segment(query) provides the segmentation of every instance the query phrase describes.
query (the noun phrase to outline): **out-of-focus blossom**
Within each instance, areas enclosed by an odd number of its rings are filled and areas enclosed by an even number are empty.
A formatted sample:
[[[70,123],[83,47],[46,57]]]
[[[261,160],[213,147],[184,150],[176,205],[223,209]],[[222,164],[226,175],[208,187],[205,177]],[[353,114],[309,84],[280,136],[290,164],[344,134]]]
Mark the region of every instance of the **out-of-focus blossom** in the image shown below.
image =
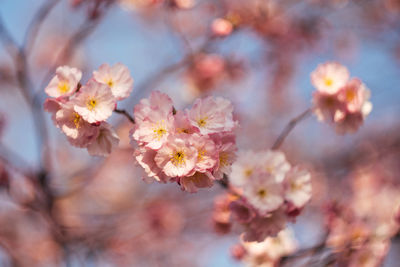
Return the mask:
[[[328,63],[320,64],[311,74],[311,79],[312,83],[319,92],[326,94],[334,94],[338,92],[348,81],[350,76],[349,72],[346,67],[338,63],[334,62],[326,62]]]
[[[61,66],[56,69],[56,76],[53,77],[49,84],[45,89],[45,92],[51,97],[63,97],[72,95],[77,89],[78,84],[82,77],[82,72],[78,69],[67,66]]]
[[[98,70],[93,72],[93,76],[96,81],[100,83],[108,85],[111,89],[112,93],[117,100],[123,100],[129,96],[133,88],[133,80],[129,72],[129,70],[124,64],[118,63],[112,66],[105,64],[101,65]]]
[[[119,138],[116,132],[112,129],[111,125],[105,122],[102,122],[100,126],[98,128],[98,134],[96,138],[87,147],[87,149],[90,155],[103,156],[107,156],[111,153],[114,148],[118,146],[119,142]]]
[[[245,252],[242,258],[243,263],[247,266],[251,267],[262,266],[274,266],[281,257],[286,256],[292,253],[296,250],[297,244],[292,231],[288,227],[280,232],[276,237],[268,237],[261,242],[243,242],[243,240],[241,244],[243,247]]]
[[[331,63],[329,62],[318,66],[316,70],[311,75],[313,84],[317,90],[313,94],[313,110],[319,120],[334,124],[338,133],[342,134],[355,132],[362,125],[365,118],[372,110],[372,104],[368,101],[370,94],[366,87],[359,79],[355,78],[349,79],[349,73],[345,67],[337,63]]]
[[[189,9],[193,7],[194,7],[195,3],[195,0],[173,0],[171,1],[175,7],[182,9]]]
[[[285,199],[293,204],[298,208],[304,207],[304,206],[311,198],[312,191],[311,180],[310,182],[311,176],[309,172],[298,167],[295,167],[290,170],[286,176],[285,181]]]
[[[134,108],[134,112],[135,120],[139,122],[144,121],[146,117],[150,116],[154,110],[160,111],[162,115],[166,117],[169,115],[173,115],[173,104],[171,99],[169,96],[158,91],[152,91],[149,98],[142,99]]]
[[[216,18],[212,23],[211,28],[213,33],[218,36],[225,36],[230,35],[233,29],[233,26],[231,22],[225,19],[221,18]]]
[[[94,80],[90,80],[87,84],[82,87],[76,97],[73,101],[74,106],[74,110],[85,120],[90,123],[94,123],[104,121],[111,116],[114,109],[115,109],[116,101],[110,90],[108,86],[97,82]]]
[[[189,176],[180,177],[178,182],[181,186],[182,190],[192,193],[198,192],[198,188],[208,188],[213,186],[213,179],[209,177],[212,175],[208,174],[199,172],[195,172],[193,175]]]

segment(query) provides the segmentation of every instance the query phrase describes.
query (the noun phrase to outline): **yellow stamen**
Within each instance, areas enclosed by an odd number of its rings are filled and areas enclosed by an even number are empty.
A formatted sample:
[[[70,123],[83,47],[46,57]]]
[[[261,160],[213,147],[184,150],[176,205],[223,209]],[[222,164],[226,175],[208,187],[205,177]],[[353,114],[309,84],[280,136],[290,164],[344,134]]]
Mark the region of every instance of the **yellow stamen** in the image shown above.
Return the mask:
[[[181,166],[185,164],[185,153],[182,151],[177,151],[172,155],[171,162],[176,166]]]
[[[352,90],[347,90],[346,93],[346,98],[347,102],[350,102],[354,100],[356,96],[356,93]]]
[[[110,77],[110,79],[106,81],[106,83],[110,88],[114,86],[114,83],[112,79]]]
[[[200,118],[197,122],[199,127],[204,127],[207,123],[207,121],[205,121],[209,118],[207,117],[202,117],[204,118]]]
[[[257,193],[257,195],[261,198],[263,198],[267,196],[267,191],[264,189],[260,189]]]
[[[158,127],[160,128],[155,128],[153,131],[155,135],[155,137],[158,141],[159,140],[168,132],[162,127]]]
[[[325,81],[324,82],[326,86],[331,86],[333,84],[333,80],[330,78],[325,78]]]
[[[250,177],[252,175],[253,171],[253,170],[249,168],[245,170],[244,173],[245,177]]]
[[[202,161],[206,152],[204,149],[200,149],[198,152],[198,157],[197,158],[199,162]]]
[[[96,107],[97,103],[98,102],[94,99],[90,99],[87,103],[87,108],[91,111]]]
[[[78,113],[74,113],[73,118],[74,126],[75,124],[76,129],[79,129],[80,127],[81,117]]]
[[[228,153],[224,152],[221,152],[219,155],[219,160],[220,166],[224,166],[228,165]]]
[[[62,94],[63,94],[67,93],[70,89],[69,83],[64,81],[63,82],[59,82],[58,87],[59,92]]]

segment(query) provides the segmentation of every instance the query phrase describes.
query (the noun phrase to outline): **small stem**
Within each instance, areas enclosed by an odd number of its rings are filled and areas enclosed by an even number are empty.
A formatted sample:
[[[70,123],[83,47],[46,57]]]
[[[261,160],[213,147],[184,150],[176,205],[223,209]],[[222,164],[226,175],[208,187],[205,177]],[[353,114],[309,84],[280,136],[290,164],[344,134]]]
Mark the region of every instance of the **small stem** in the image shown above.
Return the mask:
[[[134,119],[126,110],[120,109],[115,109],[114,112],[116,112],[116,113],[124,115],[132,124],[135,124],[135,120]]]
[[[289,134],[299,122],[308,117],[311,113],[311,108],[309,108],[307,109],[299,115],[291,120],[286,126],[276,140],[271,148],[272,150],[276,150],[280,148],[286,138]]]

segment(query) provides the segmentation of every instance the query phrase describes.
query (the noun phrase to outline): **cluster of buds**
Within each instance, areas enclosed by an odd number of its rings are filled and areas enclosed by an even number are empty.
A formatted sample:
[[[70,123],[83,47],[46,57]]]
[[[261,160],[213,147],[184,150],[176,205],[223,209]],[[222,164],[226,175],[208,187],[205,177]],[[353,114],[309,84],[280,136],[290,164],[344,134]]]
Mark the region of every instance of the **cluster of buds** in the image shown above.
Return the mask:
[[[196,100],[191,109],[181,110],[176,111],[170,98],[165,94],[154,90],[148,99],[143,99],[134,107],[135,125],[131,133],[131,138],[136,141],[139,146],[135,153],[136,159],[146,172],[148,177],[144,180],[151,181],[155,180],[162,183],[171,182],[177,182],[184,191],[196,192],[198,188],[211,187],[214,180],[219,180],[223,178],[223,174],[229,174],[231,170],[231,165],[235,159],[236,148],[234,130],[238,123],[233,118],[233,106],[229,101],[219,97],[215,98],[211,97]]]
[[[239,153],[237,161],[232,166],[232,173],[229,180],[231,188],[231,192],[227,197],[226,201],[218,201],[216,209],[218,211],[224,211],[224,216],[220,216],[218,212],[214,212],[214,219],[218,227],[224,224],[230,224],[230,217],[244,226],[245,230],[243,237],[244,241],[253,241],[262,242],[266,237],[275,236],[285,227],[287,220],[292,220],[299,215],[304,206],[311,198],[311,190],[312,190],[309,172],[297,166],[293,167],[286,161],[285,155],[281,152],[268,150],[259,152],[249,151]],[[220,221],[221,218],[226,221]]]
[[[368,100],[370,96],[370,92],[359,78],[350,78],[349,72],[346,67],[334,62],[328,62],[318,66],[311,74],[311,82],[317,90],[313,95],[313,104],[314,112],[319,120],[334,124],[337,132],[342,134],[348,132],[353,133],[361,126],[365,118],[372,111],[372,104]]]
[[[118,145],[119,139],[112,127],[106,121],[112,114],[116,107],[118,101],[122,100],[128,97],[133,88],[133,80],[127,67],[119,63],[112,66],[105,64],[101,65],[99,69],[93,72],[93,76],[85,85],[81,86],[80,81],[82,77],[82,72],[78,69],[66,66],[57,67],[56,74],[45,89],[45,92],[49,95],[44,104],[44,109],[52,114],[52,119],[54,123],[66,136],[71,145],[82,148],[87,148],[89,154],[103,156],[110,154],[113,148]]]

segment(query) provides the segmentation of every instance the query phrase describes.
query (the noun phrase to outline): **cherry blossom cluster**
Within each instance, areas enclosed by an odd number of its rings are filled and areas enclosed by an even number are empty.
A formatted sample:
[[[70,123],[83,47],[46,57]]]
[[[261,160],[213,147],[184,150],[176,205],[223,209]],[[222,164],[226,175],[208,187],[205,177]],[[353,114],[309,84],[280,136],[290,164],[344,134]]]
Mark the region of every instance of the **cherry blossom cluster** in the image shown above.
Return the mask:
[[[266,237],[275,236],[285,227],[287,221],[293,219],[298,216],[305,205],[311,198],[311,193],[312,189],[309,172],[299,166],[291,167],[282,152],[269,150],[260,152],[248,151],[239,152],[237,161],[232,166],[232,173],[229,180],[232,189],[230,194],[222,198],[217,200],[215,209],[214,218],[218,230],[229,230],[230,222],[231,217],[244,226],[245,230],[243,237],[244,241],[263,241]]]
[[[48,96],[44,104],[44,109],[52,114],[52,119],[54,123],[67,137],[70,144],[76,147],[83,148],[87,148],[89,154],[94,155],[105,156],[111,153],[112,149],[117,146],[119,142],[119,138],[111,126],[106,121],[112,114],[116,107],[118,101],[122,100],[128,97],[133,88],[133,80],[127,67],[119,63],[112,66],[105,64],[101,65],[99,69],[93,72],[93,75],[86,84],[81,85],[82,72],[75,68],[67,66],[57,67],[56,74],[45,89]]]
[[[362,125],[365,118],[372,110],[372,104],[368,100],[370,96],[370,92],[359,78],[351,78],[348,69],[344,66],[335,62],[327,62],[318,66],[311,74],[311,81],[313,85],[317,90],[313,95],[313,104],[314,112],[319,120],[334,124],[337,132],[341,134],[355,132]]]
[[[198,188],[211,187],[214,181],[222,179],[224,174],[230,174],[232,164],[235,159],[236,148],[234,130],[238,123],[233,118],[233,106],[229,101],[219,97],[209,97],[196,100],[191,109],[181,110],[176,111],[173,106],[173,102],[167,95],[154,90],[148,99],[143,99],[134,107],[135,125],[131,132],[131,137],[138,145],[135,155],[137,161],[144,169],[148,177],[144,180],[163,182],[177,182],[183,190],[190,192],[196,192]]]
[[[246,242],[241,239],[241,243],[233,247],[232,254],[235,259],[239,260],[245,264],[245,266],[253,267],[264,266],[278,266],[279,260],[283,257],[291,254],[295,251],[297,247],[297,243],[294,237],[293,231],[289,228],[285,228],[285,229],[279,232],[276,237],[268,237],[261,242]]]

